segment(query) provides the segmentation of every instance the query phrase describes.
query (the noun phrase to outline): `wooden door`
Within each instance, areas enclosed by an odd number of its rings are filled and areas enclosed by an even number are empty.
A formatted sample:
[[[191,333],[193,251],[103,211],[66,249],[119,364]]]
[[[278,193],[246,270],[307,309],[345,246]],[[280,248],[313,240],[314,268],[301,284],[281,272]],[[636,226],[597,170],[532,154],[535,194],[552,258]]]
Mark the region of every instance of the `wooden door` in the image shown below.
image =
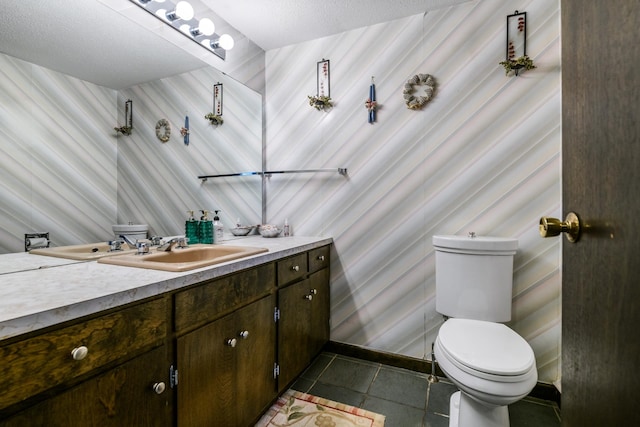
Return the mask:
[[[276,397],[276,381],[274,377],[274,366],[276,359],[276,330],[274,318],[275,300],[275,295],[262,299],[236,312],[235,329],[238,338],[237,351],[236,380],[235,380],[237,400],[237,426],[248,426],[255,422],[258,415],[265,411]]]
[[[168,367],[165,347],[161,346],[110,370],[56,395],[25,410],[8,419],[0,421],[1,427],[26,427],[37,426],[60,427],[78,426],[97,427],[145,426],[154,427],[169,427],[173,424],[172,420],[171,391],[168,385]],[[153,391],[153,385],[163,381],[167,387],[159,394]]]
[[[623,426],[640,425],[640,291],[640,5],[634,0],[585,1],[581,0],[561,0],[563,139],[563,214],[573,211],[579,215],[586,229],[577,244],[563,242],[562,341],[562,417],[564,426]]]
[[[329,339],[330,331],[329,319],[330,307],[329,269],[325,268],[314,273],[309,276],[309,282],[312,295],[310,319],[311,324],[309,349],[311,359],[318,354]]]
[[[307,366],[310,360],[309,351],[310,319],[311,301],[309,297],[309,280],[306,279],[283,288],[278,291],[278,304],[280,311],[280,318],[278,326],[278,362],[280,366],[280,375],[278,379],[278,385],[279,391],[283,391]]]
[[[177,413],[178,427],[205,427],[213,425],[213,420],[221,425],[235,426],[235,417],[236,399],[234,387],[235,383],[236,357],[235,349],[227,344],[230,331],[234,330],[234,315],[231,314],[187,334],[177,339],[177,360],[179,376],[177,391]]]

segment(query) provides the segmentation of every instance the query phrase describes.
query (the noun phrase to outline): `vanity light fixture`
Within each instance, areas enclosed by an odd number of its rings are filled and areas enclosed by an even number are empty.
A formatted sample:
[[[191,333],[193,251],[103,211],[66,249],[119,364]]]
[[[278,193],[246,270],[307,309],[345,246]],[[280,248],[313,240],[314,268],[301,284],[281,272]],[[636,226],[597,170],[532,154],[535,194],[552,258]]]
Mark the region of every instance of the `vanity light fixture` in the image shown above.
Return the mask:
[[[215,24],[208,18],[198,19],[194,17],[194,10],[192,5],[188,2],[183,0],[176,3],[168,0],[128,0],[154,16],[166,24],[175,29],[196,43],[213,53],[224,61],[226,57],[226,51],[232,49],[234,45],[234,41],[231,35],[225,34],[219,35],[215,33]]]

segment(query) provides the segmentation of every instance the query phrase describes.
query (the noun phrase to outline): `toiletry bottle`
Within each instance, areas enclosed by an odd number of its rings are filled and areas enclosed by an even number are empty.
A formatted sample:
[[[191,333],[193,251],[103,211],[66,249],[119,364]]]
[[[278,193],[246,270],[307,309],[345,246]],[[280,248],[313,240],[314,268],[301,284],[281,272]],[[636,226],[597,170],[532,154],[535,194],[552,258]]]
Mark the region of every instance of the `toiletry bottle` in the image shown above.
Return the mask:
[[[219,212],[221,212],[220,210],[216,210],[213,212],[215,212],[213,224],[214,238],[214,243],[221,243],[223,239],[224,232],[224,228],[222,224],[218,215]]]
[[[188,242],[190,244],[195,244],[199,243],[198,233],[199,225],[198,221],[195,220],[194,215],[194,211],[189,209],[189,217],[185,224],[185,237],[189,239]]]
[[[200,243],[206,244],[210,244],[214,243],[213,226],[212,221],[208,217],[209,212],[205,210],[201,210],[202,214],[203,214],[200,221],[199,226],[199,239]]]
[[[290,228],[287,217],[285,219],[283,229],[283,233],[284,237],[286,237],[290,236]]]

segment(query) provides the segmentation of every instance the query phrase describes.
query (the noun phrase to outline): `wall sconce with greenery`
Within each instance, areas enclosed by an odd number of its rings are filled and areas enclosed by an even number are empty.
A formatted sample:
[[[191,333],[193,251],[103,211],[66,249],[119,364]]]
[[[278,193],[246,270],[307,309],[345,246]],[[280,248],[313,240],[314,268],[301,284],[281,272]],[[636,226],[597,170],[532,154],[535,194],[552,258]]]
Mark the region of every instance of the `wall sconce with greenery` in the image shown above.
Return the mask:
[[[223,112],[223,87],[222,83],[218,83],[213,86],[213,112],[209,113],[205,115],[205,119],[209,120],[210,124],[215,126],[222,125],[224,121],[221,116]]]
[[[504,67],[506,75],[514,74],[518,76],[520,71],[525,70],[530,70],[536,67],[526,53],[526,12],[519,13],[516,9],[514,14],[507,16],[506,60],[498,63]]]
[[[319,110],[325,110],[333,107],[330,95],[330,64],[329,60],[322,59],[324,60],[317,62],[317,96],[308,96],[309,101],[309,105]]]
[[[131,135],[132,131],[132,100],[130,99],[125,102],[125,125],[123,126],[113,128],[116,132],[116,136],[119,132],[125,135]]]

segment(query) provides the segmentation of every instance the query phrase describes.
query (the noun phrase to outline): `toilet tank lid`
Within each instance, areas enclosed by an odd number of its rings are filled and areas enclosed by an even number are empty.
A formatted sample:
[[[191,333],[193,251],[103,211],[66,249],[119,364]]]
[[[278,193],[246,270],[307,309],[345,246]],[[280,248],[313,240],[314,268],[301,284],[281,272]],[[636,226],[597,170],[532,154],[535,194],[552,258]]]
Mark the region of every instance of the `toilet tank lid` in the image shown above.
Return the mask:
[[[433,235],[433,244],[436,249],[472,251],[490,251],[488,252],[505,251],[515,253],[518,247],[518,240],[514,238],[510,238],[489,236],[473,236],[475,237],[452,235]]]

